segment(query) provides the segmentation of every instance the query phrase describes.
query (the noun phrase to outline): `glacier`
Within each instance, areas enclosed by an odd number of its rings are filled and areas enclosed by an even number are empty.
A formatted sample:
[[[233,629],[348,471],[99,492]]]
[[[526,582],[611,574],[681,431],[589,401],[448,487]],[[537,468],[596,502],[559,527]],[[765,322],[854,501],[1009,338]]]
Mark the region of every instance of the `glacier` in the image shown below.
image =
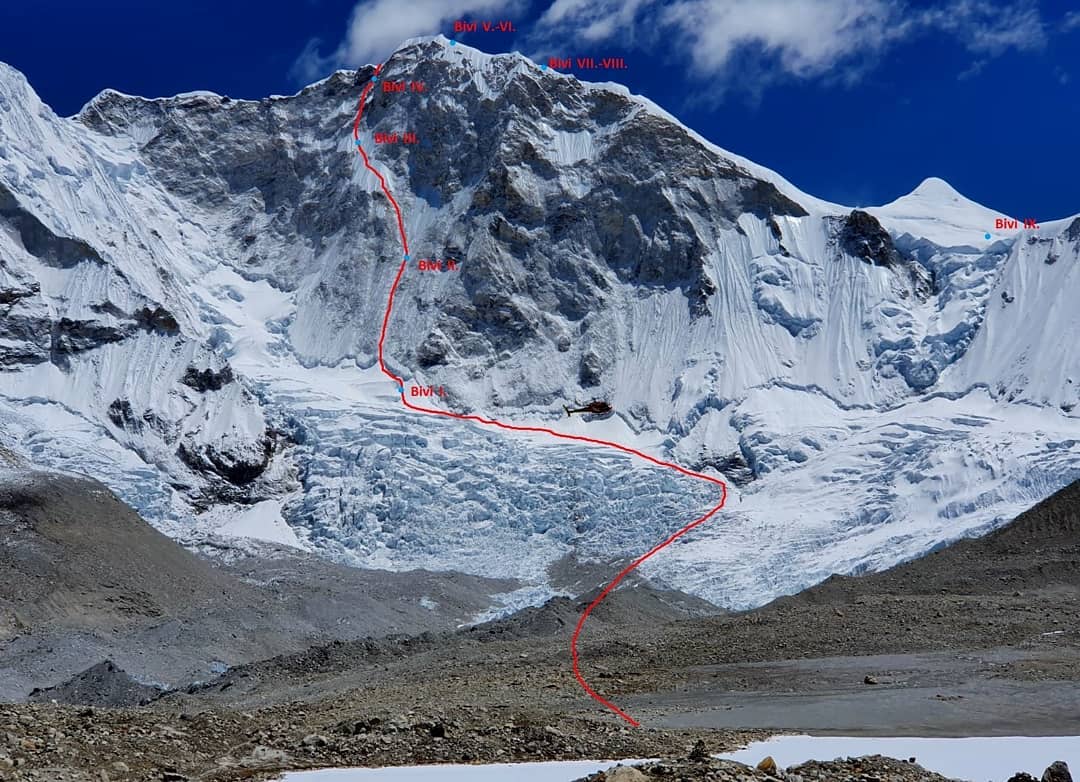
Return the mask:
[[[710,143],[650,101],[616,84],[594,84],[541,68],[518,54],[488,55],[438,36],[405,42],[382,66],[380,80],[424,81],[424,93],[371,93],[359,135],[402,207],[414,258],[456,258],[460,272],[406,272],[389,326],[385,357],[406,384],[444,386],[446,409],[612,440],[726,479],[731,490],[725,511],[643,566],[648,577],[735,609],[754,606],[836,574],[882,569],[958,538],[985,533],[1080,476],[1080,312],[1080,216],[994,233],[994,213],[932,177],[889,205],[854,209],[812,197],[773,172]],[[16,70],[0,64],[0,444],[44,466],[84,472],[105,482],[157,527],[193,547],[205,536],[258,537],[303,548],[358,567],[450,569],[521,580],[520,595],[551,595],[549,566],[566,557],[615,565],[640,553],[717,502],[707,485],[611,452],[410,414],[376,364],[378,332],[401,249],[388,203],[353,151],[350,123],[373,66],[337,72],[293,95],[250,101],[201,92],[151,100],[106,90],[70,119],[55,116]],[[561,404],[603,396],[618,410],[607,422],[565,418]],[[417,132],[419,145],[374,144],[374,133]]]

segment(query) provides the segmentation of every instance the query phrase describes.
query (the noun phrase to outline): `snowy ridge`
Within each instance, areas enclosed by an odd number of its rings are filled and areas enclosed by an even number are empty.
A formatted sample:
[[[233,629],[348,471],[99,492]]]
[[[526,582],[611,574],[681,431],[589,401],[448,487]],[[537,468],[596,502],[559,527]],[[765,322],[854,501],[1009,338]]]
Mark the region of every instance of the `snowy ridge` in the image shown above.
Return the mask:
[[[1078,221],[1064,220],[983,240],[995,214],[932,178],[893,203],[859,212],[806,195],[777,174],[705,141],[654,104],[616,85],[583,83],[514,55],[487,55],[439,37],[406,42],[383,66],[383,79],[425,81],[425,94],[371,95],[359,134],[401,204],[415,258],[456,258],[458,273],[405,273],[390,324],[386,359],[407,384],[445,386],[447,407],[611,440],[724,477],[733,488],[726,511],[646,566],[648,575],[727,605],[747,607],[837,573],[884,567],[959,536],[985,531],[1079,476]],[[244,102],[202,92],[151,101],[106,90],[70,120],[54,116],[15,70],[0,65],[0,445],[39,463],[88,473],[106,482],[157,526],[196,545],[200,534],[245,536],[305,548],[360,566],[448,569],[526,579],[521,595],[547,595],[546,568],[566,553],[606,562],[638,554],[716,501],[706,486],[608,453],[413,415],[400,409],[390,384],[375,371],[376,339],[400,248],[378,181],[357,162],[349,132],[361,86],[371,73],[339,71],[291,96]],[[618,414],[602,423],[565,418],[563,402],[610,399]],[[418,145],[374,144],[374,133],[417,132]]]

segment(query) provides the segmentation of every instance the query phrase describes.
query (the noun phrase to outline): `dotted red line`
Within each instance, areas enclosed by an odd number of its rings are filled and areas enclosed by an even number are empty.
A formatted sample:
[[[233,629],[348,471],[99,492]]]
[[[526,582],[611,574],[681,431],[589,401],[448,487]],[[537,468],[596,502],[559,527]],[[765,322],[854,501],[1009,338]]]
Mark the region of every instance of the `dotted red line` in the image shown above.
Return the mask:
[[[353,137],[366,169],[376,176],[395,213],[405,258],[399,266],[391,286],[381,327],[378,345],[378,361],[381,372],[395,382],[402,403],[406,408],[421,413],[472,422],[509,431],[540,433],[558,438],[611,448],[690,477],[709,482],[720,487],[721,494],[719,502],[700,517],[682,527],[623,568],[609,584],[589,603],[580,616],[573,632],[570,645],[573,673],[579,684],[588,695],[633,726],[640,726],[639,722],[593,689],[584,678],[580,670],[578,640],[585,622],[593,611],[627,576],[644,562],[685,534],[707,521],[724,507],[727,496],[727,487],[724,481],[712,476],[689,470],[679,465],[656,458],[633,448],[617,443],[585,436],[565,433],[542,427],[514,425],[472,414],[462,414],[413,404],[405,396],[403,379],[387,369],[384,358],[384,345],[395,296],[408,263],[409,250],[400,207],[392,195],[381,173],[373,167],[359,139],[359,127],[365,102],[373,83],[369,81],[362,91],[353,127]],[[381,72],[381,65],[376,67],[375,77]]]

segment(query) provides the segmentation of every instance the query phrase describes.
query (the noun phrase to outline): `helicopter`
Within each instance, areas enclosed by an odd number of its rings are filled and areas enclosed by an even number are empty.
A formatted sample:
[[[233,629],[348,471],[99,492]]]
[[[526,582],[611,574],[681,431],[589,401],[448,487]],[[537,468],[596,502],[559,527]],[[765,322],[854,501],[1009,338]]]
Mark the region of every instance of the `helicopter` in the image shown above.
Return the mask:
[[[572,408],[564,406],[564,409],[568,417],[576,413],[588,414],[598,417],[605,417],[609,415],[613,412],[613,407],[607,402],[603,400],[595,399],[582,407]]]

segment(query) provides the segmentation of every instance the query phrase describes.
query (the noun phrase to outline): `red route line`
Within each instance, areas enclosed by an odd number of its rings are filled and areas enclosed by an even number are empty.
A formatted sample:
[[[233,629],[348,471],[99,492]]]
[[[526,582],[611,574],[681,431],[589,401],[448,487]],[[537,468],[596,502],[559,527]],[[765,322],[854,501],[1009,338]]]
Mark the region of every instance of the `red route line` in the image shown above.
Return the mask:
[[[373,82],[369,80],[362,93],[354,123],[353,132],[354,140],[363,160],[365,167],[376,176],[384,193],[395,211],[398,227],[405,255],[409,256],[409,248],[401,211],[398,204],[391,194],[386,182],[381,173],[371,165],[366,152],[359,142],[359,127],[365,100]],[[376,66],[375,75],[378,76],[382,65]]]
[[[575,627],[571,641],[571,651],[573,674],[580,685],[588,695],[636,728],[641,724],[624,711],[595,691],[584,678],[580,670],[578,642],[585,621],[604,598],[614,590],[627,576],[644,562],[685,534],[704,523],[724,507],[727,497],[726,482],[712,476],[689,470],[679,465],[656,458],[636,449],[614,442],[579,435],[569,434],[542,427],[514,425],[472,414],[462,414],[412,404],[404,395],[404,380],[388,369],[384,360],[384,345],[395,296],[408,262],[409,249],[400,207],[392,195],[382,174],[372,166],[363,146],[359,142],[359,128],[365,101],[373,84],[370,80],[363,89],[353,127],[353,137],[366,169],[374,174],[394,210],[405,256],[398,269],[390,289],[378,343],[378,361],[381,372],[396,383],[401,401],[406,408],[417,412],[476,423],[509,431],[539,433],[562,439],[587,443],[615,449],[634,456],[658,466],[671,469],[686,476],[709,482],[720,487],[721,493],[720,501],[700,517],[682,527],[623,568],[616,576],[584,609]],[[381,66],[376,66],[375,75],[380,74]]]

